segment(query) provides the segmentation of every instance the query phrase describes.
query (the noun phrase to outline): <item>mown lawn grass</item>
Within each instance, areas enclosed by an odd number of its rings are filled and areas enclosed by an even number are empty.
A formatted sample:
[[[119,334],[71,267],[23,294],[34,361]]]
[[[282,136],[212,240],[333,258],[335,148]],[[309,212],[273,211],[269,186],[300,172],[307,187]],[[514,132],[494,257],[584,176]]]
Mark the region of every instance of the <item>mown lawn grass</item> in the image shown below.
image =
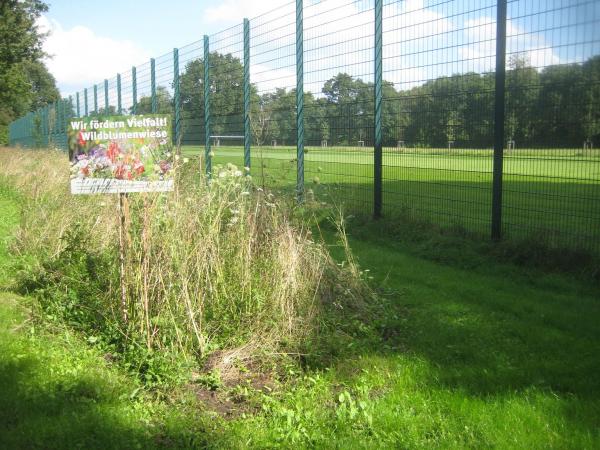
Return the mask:
[[[598,151],[551,150],[523,150],[507,152],[504,159],[503,194],[503,232],[508,239],[536,239],[554,247],[585,249],[600,255],[600,157]],[[490,235],[492,187],[492,155],[490,151],[482,150],[407,149],[402,151],[387,148],[383,157],[383,214],[388,217],[403,216],[426,220],[444,227],[457,227],[486,237]],[[307,147],[305,158],[305,187],[315,193],[319,201],[343,203],[346,210],[371,215],[373,206],[373,182],[372,151],[365,149]],[[296,184],[296,155],[293,147],[265,147],[252,149],[252,174],[256,181],[269,187],[294,191]],[[243,148],[223,146],[214,148],[213,164],[232,163],[243,167]],[[183,153],[188,156],[204,154],[200,147],[185,147]]]
[[[393,299],[395,305],[381,330],[383,340],[377,344],[352,343],[360,349],[350,358],[339,357],[327,370],[312,374],[293,390],[281,394],[272,414],[241,421],[238,426],[257,447],[280,441],[331,448],[597,448],[600,444],[600,381],[596,375],[600,369],[600,333],[596,325],[600,317],[600,290],[595,286],[564,277],[497,263],[484,258],[477,262],[444,264],[423,257],[423,251],[410,242],[391,243],[380,228],[367,226],[356,231],[357,237],[350,237],[350,242],[363,267],[369,268],[381,293]]]
[[[350,226],[350,244],[363,269],[368,269],[375,289],[390,302],[390,308],[375,326],[376,336],[369,330],[352,336],[338,335],[338,352],[307,360],[304,372],[291,368],[287,381],[266,394],[242,387],[226,395],[250,399],[260,406],[226,421],[202,410],[206,407],[183,393],[167,393],[164,402],[145,393],[138,381],[115,367],[77,335],[65,328],[51,328],[29,318],[29,300],[0,292],[0,448],[260,448],[280,446],[286,448],[600,448],[600,328],[600,289],[589,281],[501,263],[490,257],[472,257],[469,241],[456,240],[454,254],[447,257],[434,241],[427,246],[404,239],[392,239],[381,224]],[[2,243],[18,222],[18,202],[3,190],[0,196]],[[335,256],[342,257],[333,232],[325,227],[323,234]],[[9,251],[0,245],[1,266],[11,268]]]

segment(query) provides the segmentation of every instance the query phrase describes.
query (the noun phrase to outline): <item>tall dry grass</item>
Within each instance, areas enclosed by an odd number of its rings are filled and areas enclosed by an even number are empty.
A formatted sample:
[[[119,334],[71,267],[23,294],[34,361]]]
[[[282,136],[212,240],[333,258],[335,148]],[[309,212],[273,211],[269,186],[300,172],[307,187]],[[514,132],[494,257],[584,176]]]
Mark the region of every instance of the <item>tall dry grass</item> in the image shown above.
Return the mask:
[[[342,268],[333,261],[323,244],[314,241],[308,228],[294,223],[287,209],[270,194],[252,185],[250,180],[233,166],[218,168],[209,184],[193,163],[181,163],[176,171],[176,189],[171,193],[129,194],[125,207],[125,233],[124,288],[127,311],[127,323],[123,318],[120,304],[118,195],[73,196],[69,192],[69,168],[65,154],[48,151],[0,150],[1,179],[19,191],[22,204],[22,218],[14,250],[26,262],[22,277],[38,280],[30,286],[45,292],[43,284],[54,283],[61,289],[78,293],[75,297],[67,294],[72,309],[93,310],[92,317],[102,317],[102,325],[115,328],[125,341],[132,340],[152,351],[176,349],[187,354],[204,356],[217,349],[242,349],[246,352],[305,352],[307,344],[318,335],[325,322],[324,310],[331,308],[354,310],[370,295],[355,268]],[[86,282],[97,287],[92,291],[83,289]]]

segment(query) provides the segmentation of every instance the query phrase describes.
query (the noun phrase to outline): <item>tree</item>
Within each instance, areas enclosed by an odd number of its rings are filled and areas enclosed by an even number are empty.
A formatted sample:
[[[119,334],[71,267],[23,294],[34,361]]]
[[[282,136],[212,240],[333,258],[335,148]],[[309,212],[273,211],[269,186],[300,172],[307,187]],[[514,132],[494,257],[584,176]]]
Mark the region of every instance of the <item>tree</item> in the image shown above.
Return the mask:
[[[600,111],[598,107],[600,103],[600,56],[595,56],[584,63],[582,68],[583,72],[584,84],[583,101],[581,110],[582,114],[581,122],[583,127],[583,134],[585,139],[593,143],[600,144]]]
[[[356,145],[358,141],[365,141],[372,130],[373,106],[373,84],[363,82],[360,78],[356,79],[345,73],[340,73],[334,77],[326,81],[322,89],[326,102],[326,117],[333,144],[350,145]]]
[[[243,79],[243,66],[240,59],[229,54],[223,54],[214,51],[210,56],[210,81],[211,135],[242,135],[244,125],[243,114],[244,102]],[[200,58],[188,62],[180,78],[180,94],[183,124],[186,131],[184,142],[204,141],[204,60]],[[251,104],[257,105],[259,101],[256,87],[251,84]]]
[[[545,67],[540,76],[540,88],[536,102],[536,142],[550,147],[563,146],[581,146],[585,139],[582,127],[584,81],[581,65],[557,65]]]
[[[28,61],[24,63],[24,69],[27,77],[31,92],[30,110],[35,110],[53,102],[57,101],[61,98],[60,93],[56,85],[55,78],[49,72],[45,64],[39,61]]]
[[[1,0],[0,5],[0,143],[7,143],[7,126],[10,121],[30,110],[35,97],[35,91],[32,91],[32,83],[40,73],[31,63],[40,63],[43,56],[42,45],[45,35],[39,32],[35,24],[37,18],[48,9],[46,4],[39,0]]]
[[[157,107],[156,114],[173,114],[173,102],[170,94],[166,87],[162,86],[158,86],[156,89],[156,101]],[[136,114],[148,114],[152,113],[152,96],[145,96],[140,98],[135,109]],[[129,111],[133,113],[133,106]]]
[[[258,103],[252,104],[250,114],[250,123],[252,132],[252,136],[257,146],[262,146],[266,141],[270,135],[272,120],[272,106],[270,103],[270,94],[265,94],[260,97]]]
[[[510,69],[507,73],[506,80],[506,93],[507,97],[506,118],[506,130],[507,138],[519,142],[530,142],[534,135],[535,107],[539,95],[540,83],[539,74],[535,68],[532,68],[528,59],[524,57],[516,55],[512,55],[509,60],[509,64]]]

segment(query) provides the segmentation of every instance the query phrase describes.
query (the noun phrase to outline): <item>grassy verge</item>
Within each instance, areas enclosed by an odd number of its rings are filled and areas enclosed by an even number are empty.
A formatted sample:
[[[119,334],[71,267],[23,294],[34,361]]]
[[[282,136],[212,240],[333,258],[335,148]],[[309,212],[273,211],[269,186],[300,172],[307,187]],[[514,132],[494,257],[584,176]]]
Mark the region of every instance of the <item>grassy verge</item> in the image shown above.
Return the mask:
[[[171,408],[146,394],[143,384],[106,360],[104,355],[67,327],[60,327],[41,321],[30,312],[36,309],[32,300],[0,290],[0,400],[0,448],[13,449],[45,449],[174,448],[202,447],[205,434],[198,431],[202,424],[183,414],[187,400],[179,396],[179,408]],[[15,193],[4,186],[0,191],[0,273],[10,276],[14,264],[5,244],[11,240],[18,221],[18,205]]]

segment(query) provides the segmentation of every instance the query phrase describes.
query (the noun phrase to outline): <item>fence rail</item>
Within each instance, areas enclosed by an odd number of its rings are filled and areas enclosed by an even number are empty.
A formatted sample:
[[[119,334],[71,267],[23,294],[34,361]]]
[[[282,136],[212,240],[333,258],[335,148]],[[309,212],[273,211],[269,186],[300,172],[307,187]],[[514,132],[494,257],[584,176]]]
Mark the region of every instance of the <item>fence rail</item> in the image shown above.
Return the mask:
[[[66,126],[70,117],[94,115],[164,113],[173,115],[174,140],[186,155],[198,155],[209,175],[216,165],[231,162],[248,168],[259,183],[295,193],[300,200],[341,201],[346,209],[386,217],[406,216],[495,238],[536,239],[553,246],[575,248],[600,253],[600,153],[595,146],[600,145],[600,3],[590,0],[497,0],[337,0],[313,1],[293,0],[262,15],[151,60],[18,119],[10,125],[10,144],[28,147],[67,146]]]

